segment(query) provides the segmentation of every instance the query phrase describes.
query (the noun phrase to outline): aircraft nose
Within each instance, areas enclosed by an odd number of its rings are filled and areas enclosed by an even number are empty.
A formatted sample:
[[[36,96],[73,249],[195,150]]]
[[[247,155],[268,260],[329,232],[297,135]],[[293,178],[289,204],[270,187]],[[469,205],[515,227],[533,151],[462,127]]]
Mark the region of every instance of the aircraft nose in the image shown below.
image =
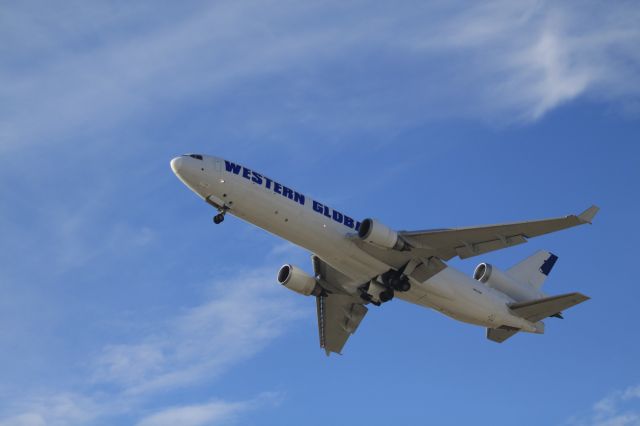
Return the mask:
[[[171,160],[170,164],[171,168],[174,173],[174,174],[179,175],[180,170],[183,166],[184,159],[181,157],[176,157]]]

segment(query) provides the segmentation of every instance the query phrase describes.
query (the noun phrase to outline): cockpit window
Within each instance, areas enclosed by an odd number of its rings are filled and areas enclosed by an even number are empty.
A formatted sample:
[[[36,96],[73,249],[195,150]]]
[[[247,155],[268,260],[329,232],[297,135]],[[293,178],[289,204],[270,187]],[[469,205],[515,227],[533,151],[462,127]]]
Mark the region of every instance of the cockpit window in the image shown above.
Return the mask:
[[[199,160],[203,160],[203,156],[198,154],[185,154],[185,156],[188,156],[195,159]]]

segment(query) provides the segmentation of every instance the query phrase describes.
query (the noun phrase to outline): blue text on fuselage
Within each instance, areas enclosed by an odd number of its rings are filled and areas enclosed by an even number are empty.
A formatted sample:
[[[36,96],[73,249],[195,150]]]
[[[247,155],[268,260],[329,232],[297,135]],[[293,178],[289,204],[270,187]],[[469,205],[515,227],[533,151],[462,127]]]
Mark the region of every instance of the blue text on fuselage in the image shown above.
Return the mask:
[[[360,226],[360,222],[355,221],[354,219],[340,212],[322,204],[319,202],[314,200],[312,203],[313,211],[344,225],[352,229],[358,230]]]
[[[252,170],[240,165],[225,160],[225,167],[226,171],[242,177],[258,185],[264,186],[268,189],[304,206],[307,198],[302,194]],[[313,211],[357,231],[360,227],[360,223],[336,210],[334,210],[314,200],[312,204]]]
[[[262,175],[243,166],[238,165],[225,160],[225,165],[226,171],[242,177],[258,185],[265,186],[266,188],[271,190],[302,205],[305,205],[305,196],[273,180]]]

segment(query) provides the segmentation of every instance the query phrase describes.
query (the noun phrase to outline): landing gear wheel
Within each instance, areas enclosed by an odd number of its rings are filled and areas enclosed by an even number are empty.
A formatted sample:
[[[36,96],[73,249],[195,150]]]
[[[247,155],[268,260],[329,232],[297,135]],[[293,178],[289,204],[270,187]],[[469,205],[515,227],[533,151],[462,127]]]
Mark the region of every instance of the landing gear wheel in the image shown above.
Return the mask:
[[[224,221],[224,214],[222,213],[220,213],[213,217],[213,221],[215,224],[219,224]]]
[[[379,298],[382,303],[388,302],[389,301],[393,299],[394,295],[394,290],[392,289],[386,289],[379,294]]]
[[[411,288],[409,280],[405,277],[395,277],[388,281],[390,282],[389,283],[390,287],[397,291],[404,292],[408,291]]]
[[[409,281],[405,279],[406,280],[402,280],[397,290],[402,292],[406,292],[410,290],[411,286]]]

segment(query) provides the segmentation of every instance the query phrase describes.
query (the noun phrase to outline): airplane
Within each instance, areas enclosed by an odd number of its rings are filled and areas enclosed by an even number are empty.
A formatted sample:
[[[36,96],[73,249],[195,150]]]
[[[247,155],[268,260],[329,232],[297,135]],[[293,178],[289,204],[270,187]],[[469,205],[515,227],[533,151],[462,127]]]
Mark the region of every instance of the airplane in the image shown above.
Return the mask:
[[[527,242],[529,238],[592,222],[599,209],[594,205],[577,215],[541,220],[483,226],[413,231],[395,231],[373,218],[358,220],[246,166],[217,157],[198,154],[185,154],[170,160],[171,169],[182,182],[217,211],[212,221],[219,225],[229,213],[310,251],[313,270],[313,276],[293,264],[284,264],[277,273],[277,283],[295,292],[316,298],[319,340],[327,355],[334,353],[341,354],[346,341],[356,330],[368,311],[367,305],[381,306],[395,298],[436,310],[459,321],[485,327],[488,340],[501,343],[519,332],[544,334],[544,319],[550,317],[563,318],[563,311],[590,298],[578,292],[549,296],[541,290],[558,257],[547,251],[538,251],[506,271],[487,263],[479,263],[471,277],[444,263],[457,256],[464,259]]]

